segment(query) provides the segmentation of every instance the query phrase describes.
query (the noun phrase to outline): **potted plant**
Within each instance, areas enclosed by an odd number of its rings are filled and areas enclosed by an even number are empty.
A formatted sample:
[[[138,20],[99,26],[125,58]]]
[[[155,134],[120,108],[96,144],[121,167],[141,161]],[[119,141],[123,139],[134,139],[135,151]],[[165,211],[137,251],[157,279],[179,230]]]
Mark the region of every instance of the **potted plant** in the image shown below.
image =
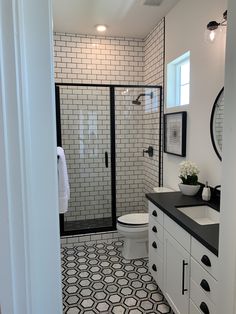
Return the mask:
[[[179,183],[179,187],[181,192],[185,195],[193,196],[194,195],[199,191],[200,186],[198,183],[198,178],[199,170],[195,163],[194,163],[190,161],[184,161],[180,163],[180,175],[179,177],[182,181],[182,183]]]

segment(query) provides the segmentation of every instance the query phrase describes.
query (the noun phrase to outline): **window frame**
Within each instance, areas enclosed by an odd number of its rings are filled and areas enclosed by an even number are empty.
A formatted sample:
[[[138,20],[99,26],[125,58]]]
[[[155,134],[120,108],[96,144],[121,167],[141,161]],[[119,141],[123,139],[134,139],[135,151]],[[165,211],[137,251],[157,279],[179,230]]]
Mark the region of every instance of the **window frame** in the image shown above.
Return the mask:
[[[182,98],[181,87],[184,86],[189,86],[189,92],[190,90],[190,73],[189,74],[189,79],[187,83],[183,84],[182,85],[181,78],[181,72],[182,66],[188,63],[189,63],[189,67],[190,69],[190,58],[188,57],[186,57],[175,65],[176,69],[175,68],[176,78],[176,87],[175,85],[176,93],[176,102],[178,106],[190,105],[189,104],[189,96],[188,99],[188,103],[184,104],[186,103],[181,104],[181,96]],[[190,72],[190,70],[189,68],[189,72]],[[189,94],[190,96],[190,93]]]
[[[190,85],[191,81],[190,76],[190,51],[188,51],[183,54],[169,63],[168,62],[167,69],[167,103],[166,107],[168,108],[172,108],[186,106],[190,104]],[[181,83],[181,68],[185,63],[189,63],[189,78],[188,83],[182,84]],[[181,87],[183,86],[187,86],[188,84],[189,95],[188,99],[188,103],[184,104],[186,103],[181,104]]]

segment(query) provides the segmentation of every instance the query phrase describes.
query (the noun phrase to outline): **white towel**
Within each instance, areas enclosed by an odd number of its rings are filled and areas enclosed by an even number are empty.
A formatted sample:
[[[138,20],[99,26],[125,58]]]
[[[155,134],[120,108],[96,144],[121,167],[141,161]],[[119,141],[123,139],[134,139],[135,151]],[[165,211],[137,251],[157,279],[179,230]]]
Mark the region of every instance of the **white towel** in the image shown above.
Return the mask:
[[[68,176],[66,161],[64,151],[61,147],[57,147],[57,151],[58,161],[57,163],[58,167],[58,183],[59,203],[59,212],[62,214],[68,211],[68,201],[70,197],[70,192]]]

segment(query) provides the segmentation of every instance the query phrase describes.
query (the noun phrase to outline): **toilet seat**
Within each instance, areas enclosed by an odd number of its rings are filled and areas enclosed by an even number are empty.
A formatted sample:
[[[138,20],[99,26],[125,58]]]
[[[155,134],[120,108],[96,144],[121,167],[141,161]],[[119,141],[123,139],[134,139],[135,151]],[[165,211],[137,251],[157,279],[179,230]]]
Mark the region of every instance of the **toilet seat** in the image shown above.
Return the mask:
[[[127,214],[119,217],[117,220],[118,223],[124,226],[135,227],[143,227],[148,225],[148,217],[149,219],[148,213],[137,213],[133,214]]]

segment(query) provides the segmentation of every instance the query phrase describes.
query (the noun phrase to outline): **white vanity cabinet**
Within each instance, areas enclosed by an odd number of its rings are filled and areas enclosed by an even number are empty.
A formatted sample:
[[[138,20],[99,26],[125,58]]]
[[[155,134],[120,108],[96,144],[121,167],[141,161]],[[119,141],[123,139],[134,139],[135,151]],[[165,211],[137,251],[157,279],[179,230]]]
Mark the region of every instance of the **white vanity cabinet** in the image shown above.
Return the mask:
[[[165,296],[170,305],[175,313],[188,314],[189,312],[189,276],[190,254],[166,231],[164,231],[165,248],[164,259],[164,290]]]
[[[149,269],[173,310],[177,314],[197,314],[201,313],[210,314],[214,314],[217,295],[218,258],[181,227],[166,215],[157,207],[153,203],[149,202]]]

